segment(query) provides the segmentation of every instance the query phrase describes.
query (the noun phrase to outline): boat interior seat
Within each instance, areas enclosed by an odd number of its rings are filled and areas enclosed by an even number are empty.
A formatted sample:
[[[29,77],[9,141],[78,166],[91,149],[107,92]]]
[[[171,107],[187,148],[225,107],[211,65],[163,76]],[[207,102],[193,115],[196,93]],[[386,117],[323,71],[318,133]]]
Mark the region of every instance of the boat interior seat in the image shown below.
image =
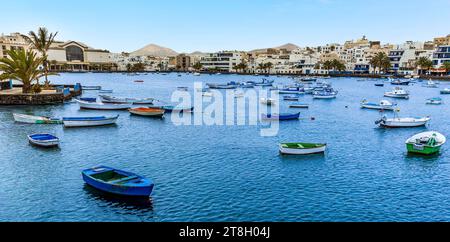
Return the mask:
[[[116,184],[123,183],[139,178],[138,176],[132,176],[128,177],[121,179],[113,181],[111,181],[111,183]]]

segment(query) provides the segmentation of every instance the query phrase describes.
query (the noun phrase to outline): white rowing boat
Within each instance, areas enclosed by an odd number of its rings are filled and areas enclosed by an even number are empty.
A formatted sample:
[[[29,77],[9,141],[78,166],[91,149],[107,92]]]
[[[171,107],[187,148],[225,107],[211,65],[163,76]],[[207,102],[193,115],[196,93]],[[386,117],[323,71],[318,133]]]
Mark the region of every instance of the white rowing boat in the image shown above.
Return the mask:
[[[75,101],[79,103],[81,109],[101,110],[124,110],[129,109],[132,107],[132,103],[125,103],[121,104],[107,103],[87,102],[78,100]]]
[[[85,127],[98,126],[111,125],[116,123],[118,118],[119,118],[119,115],[115,116],[110,116],[90,117],[64,117],[63,120],[64,127]]]
[[[13,115],[15,122],[21,123],[32,124],[62,124],[62,123],[61,119],[55,118],[46,117],[38,116],[34,116],[21,114],[13,113]]]

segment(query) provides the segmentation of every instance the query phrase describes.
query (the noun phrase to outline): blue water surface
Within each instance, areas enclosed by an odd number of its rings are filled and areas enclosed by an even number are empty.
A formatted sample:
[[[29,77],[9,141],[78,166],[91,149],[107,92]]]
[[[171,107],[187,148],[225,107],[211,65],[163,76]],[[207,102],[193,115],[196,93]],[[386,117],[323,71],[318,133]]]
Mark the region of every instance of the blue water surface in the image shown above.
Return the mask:
[[[374,87],[375,81],[359,81],[353,78],[334,78],[329,80],[340,93],[336,100],[313,100],[311,96],[300,97],[301,102],[311,104],[310,110],[301,110],[302,120],[282,123],[279,135],[272,137],[262,137],[258,126],[176,126],[168,118],[161,120],[130,116],[127,111],[83,111],[75,103],[53,106],[27,107],[0,107],[0,221],[264,221],[450,221],[450,162],[448,145],[444,146],[441,155],[429,158],[407,155],[404,141],[414,134],[428,130],[436,130],[446,135],[450,135],[449,112],[450,97],[442,96],[446,104],[439,106],[426,105],[425,100],[439,95],[439,89],[425,88],[418,83],[406,88],[411,92],[411,100],[396,100],[401,109],[401,116],[432,116],[429,127],[409,129],[379,129],[374,123],[380,116],[380,112],[360,109],[360,100],[379,101],[392,86]],[[105,89],[114,89],[114,96],[151,97],[167,102],[178,86],[188,86],[194,93],[193,82],[261,81],[261,77],[229,75],[203,75],[199,77],[182,74],[129,76],[120,74],[64,74],[53,78],[54,82],[67,84],[80,82],[84,85],[101,85]],[[157,184],[150,200],[131,200],[106,195],[86,186],[81,177],[81,170],[101,164],[123,169],[151,178]],[[14,123],[12,112],[60,117],[65,116],[91,116],[121,114],[117,126],[76,129],[66,129],[58,125],[30,125]],[[326,154],[300,157],[281,157],[278,152],[279,142],[325,142],[329,148]],[[27,134],[50,132],[62,139],[60,149],[45,150],[28,145]],[[273,77],[277,84],[293,83],[289,77]],[[96,97],[97,91],[84,92],[84,97]],[[289,102],[281,102],[281,111],[288,111]],[[145,83],[134,83],[135,79],[143,79]],[[440,89],[450,86],[443,82]]]

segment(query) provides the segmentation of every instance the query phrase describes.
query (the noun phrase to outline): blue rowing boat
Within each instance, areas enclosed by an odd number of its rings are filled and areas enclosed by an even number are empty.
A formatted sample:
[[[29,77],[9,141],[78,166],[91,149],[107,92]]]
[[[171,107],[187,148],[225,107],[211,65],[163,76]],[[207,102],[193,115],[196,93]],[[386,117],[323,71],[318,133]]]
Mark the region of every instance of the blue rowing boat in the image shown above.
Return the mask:
[[[97,98],[80,98],[81,101],[90,102],[97,102]]]
[[[59,138],[53,135],[49,134],[34,134],[28,136],[28,139],[31,144],[43,147],[55,147],[59,145]]]
[[[82,171],[83,180],[89,185],[97,189],[105,192],[123,196],[138,197],[149,197],[153,191],[154,185],[151,180],[135,174],[133,173],[120,170],[104,166],[100,166]]]
[[[165,113],[173,113],[171,112],[178,113],[190,113],[194,111],[194,107],[185,107],[167,106],[150,106],[150,108],[157,108],[165,110]]]
[[[263,114],[262,117],[263,120],[274,121],[281,121],[294,120],[298,120],[300,117],[300,113],[295,113],[297,114],[266,114],[268,115]]]

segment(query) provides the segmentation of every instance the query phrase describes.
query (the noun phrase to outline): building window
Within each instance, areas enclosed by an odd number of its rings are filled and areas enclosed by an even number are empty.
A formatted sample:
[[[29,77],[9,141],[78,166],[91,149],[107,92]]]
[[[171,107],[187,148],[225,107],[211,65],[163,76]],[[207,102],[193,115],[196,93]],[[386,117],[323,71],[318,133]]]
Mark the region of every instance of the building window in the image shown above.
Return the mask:
[[[80,47],[76,46],[70,46],[66,47],[66,57],[67,61],[77,61],[84,62],[84,53],[82,49]]]

